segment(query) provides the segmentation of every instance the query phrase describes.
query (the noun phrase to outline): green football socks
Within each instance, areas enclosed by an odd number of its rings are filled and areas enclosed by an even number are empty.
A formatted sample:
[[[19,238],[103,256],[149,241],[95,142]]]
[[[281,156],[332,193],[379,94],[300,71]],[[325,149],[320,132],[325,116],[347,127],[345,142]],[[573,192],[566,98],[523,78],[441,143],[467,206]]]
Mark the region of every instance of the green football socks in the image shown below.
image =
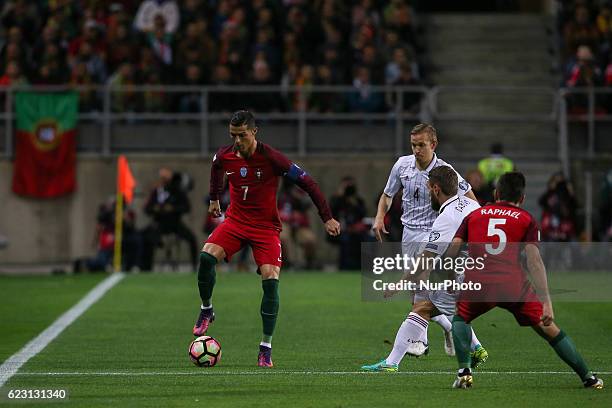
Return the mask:
[[[204,307],[207,307],[211,305],[211,299],[213,290],[216,280],[215,266],[218,260],[213,256],[205,252],[201,252],[200,257],[200,263],[198,271],[198,286],[201,300]]]
[[[575,371],[583,381],[593,375],[589,370],[585,362],[580,354],[571,339],[562,329],[559,334],[553,339],[549,341],[549,343],[559,357]]]
[[[460,316],[454,315],[452,323],[452,330],[455,349],[459,368],[470,368],[471,362],[471,346],[472,332],[471,325],[466,323]]]
[[[263,325],[263,334],[262,341],[266,343],[271,343],[271,341],[275,327],[277,317],[279,308],[279,304],[278,285],[279,283],[278,279],[268,279],[262,281],[263,294],[262,298],[260,311]]]

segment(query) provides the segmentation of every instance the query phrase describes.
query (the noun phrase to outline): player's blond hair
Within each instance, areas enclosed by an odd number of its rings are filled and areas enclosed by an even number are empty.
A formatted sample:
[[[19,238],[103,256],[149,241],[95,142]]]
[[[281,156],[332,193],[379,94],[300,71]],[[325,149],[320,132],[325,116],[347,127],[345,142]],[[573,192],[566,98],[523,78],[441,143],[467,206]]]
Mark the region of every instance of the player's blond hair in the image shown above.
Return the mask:
[[[426,123],[420,123],[413,127],[410,133],[411,137],[413,135],[423,134],[424,133],[428,135],[431,143],[438,143],[437,132],[435,128],[430,124]]]

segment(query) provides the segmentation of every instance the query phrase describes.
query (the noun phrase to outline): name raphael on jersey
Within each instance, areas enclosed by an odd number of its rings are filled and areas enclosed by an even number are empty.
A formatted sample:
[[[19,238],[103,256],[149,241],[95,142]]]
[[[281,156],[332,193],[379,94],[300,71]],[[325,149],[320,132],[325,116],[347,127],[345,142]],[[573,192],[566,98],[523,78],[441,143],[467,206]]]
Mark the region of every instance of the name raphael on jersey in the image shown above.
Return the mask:
[[[481,215],[489,215],[498,216],[511,217],[516,219],[520,219],[519,218],[521,211],[515,211],[511,209],[489,208],[484,207],[480,211]]]

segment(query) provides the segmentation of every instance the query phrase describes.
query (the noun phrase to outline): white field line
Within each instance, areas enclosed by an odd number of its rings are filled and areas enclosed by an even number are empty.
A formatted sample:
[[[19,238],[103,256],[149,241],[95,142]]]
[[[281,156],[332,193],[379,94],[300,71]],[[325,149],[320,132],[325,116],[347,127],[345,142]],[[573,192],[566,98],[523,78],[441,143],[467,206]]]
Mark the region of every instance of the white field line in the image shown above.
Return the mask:
[[[76,304],[62,315],[46,329],[28,343],[20,350],[7,359],[0,367],[0,388],[30,359],[39,353],[98,300],[109,290],[124,278],[124,273],[115,273],[105,279],[97,285],[84,297]]]
[[[165,372],[129,371],[120,371],[114,372],[110,371],[88,372],[21,372],[14,374],[17,376],[46,376],[53,377],[102,376],[135,377],[148,376],[256,376],[279,375],[315,375],[324,376],[361,375],[387,375],[391,376],[396,375],[454,375],[457,371],[425,371],[386,373],[378,373],[359,371],[307,371],[275,370],[243,371],[218,371],[214,369],[194,369],[194,371]],[[570,371],[477,371],[475,375],[575,375],[575,373]],[[595,371],[601,375],[611,375],[612,371]]]

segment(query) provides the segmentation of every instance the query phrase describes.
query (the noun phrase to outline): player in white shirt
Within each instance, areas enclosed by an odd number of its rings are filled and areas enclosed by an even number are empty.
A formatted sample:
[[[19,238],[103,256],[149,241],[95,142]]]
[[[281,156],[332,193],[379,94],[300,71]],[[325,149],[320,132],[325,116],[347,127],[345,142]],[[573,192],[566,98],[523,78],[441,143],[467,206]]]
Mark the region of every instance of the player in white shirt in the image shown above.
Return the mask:
[[[413,155],[400,157],[392,168],[385,188],[379,200],[375,221],[372,228],[379,242],[383,241],[382,234],[388,234],[384,222],[384,218],[391,206],[393,198],[398,191],[403,187],[402,202],[403,213],[401,219],[403,226],[402,242],[404,247],[403,252],[410,256],[416,255],[419,247],[418,243],[426,242],[437,214],[432,208],[427,185],[429,171],[440,166],[452,166],[436,156],[435,151],[438,144],[437,132],[433,125],[423,123],[415,126],[410,133],[410,139]],[[445,335],[445,350],[448,355],[454,355],[451,332],[452,324],[446,316],[442,315],[433,319],[437,323],[443,328]],[[457,173],[459,194],[475,200],[476,198],[471,190],[471,186]]]
[[[382,243],[382,233],[388,233],[384,224],[384,217],[390,206],[394,195],[403,187],[403,209],[402,222],[404,227],[402,240],[404,253],[413,256],[419,251],[417,243],[427,242],[434,222],[438,212],[433,210],[428,186],[429,172],[435,168],[446,166],[455,173],[457,181],[457,193],[460,198],[464,196],[476,201],[470,185],[448,164],[436,156],[434,152],[438,143],[436,129],[428,124],[418,124],[411,132],[411,144],[414,155],[400,157],[393,167],[384,191],[380,198],[376,217],[373,229],[378,240]],[[445,330],[445,350],[448,355],[454,355],[451,330],[452,326],[448,317],[443,313],[432,318]],[[428,323],[425,319],[419,319],[419,324],[425,328],[424,344],[427,344],[426,332]],[[422,300],[417,296],[415,300],[415,307],[420,306],[416,302]]]
[[[449,166],[440,166],[431,170],[429,174],[428,189],[432,209],[439,213],[433,225],[427,242],[421,255],[425,259],[442,257],[451,242],[457,230],[466,216],[474,210],[480,207],[477,202],[462,195],[458,194],[458,178],[455,171]],[[427,351],[427,332],[428,322],[432,317],[441,315],[450,316],[454,315],[457,292],[451,293],[445,290],[420,290],[415,293],[413,309],[400,327],[396,336],[393,348],[388,357],[375,364],[362,366],[363,371],[386,371],[393,372],[398,370],[398,365],[406,354],[421,355]],[[488,355],[472,331],[472,365],[476,367],[486,361]],[[431,270],[426,268],[427,262],[423,262],[417,270],[406,272],[402,279],[407,280],[412,276],[411,280],[420,279],[426,281]],[[451,278],[463,282],[463,275],[455,277],[454,270]],[[386,291],[385,297],[391,296],[396,292]]]

